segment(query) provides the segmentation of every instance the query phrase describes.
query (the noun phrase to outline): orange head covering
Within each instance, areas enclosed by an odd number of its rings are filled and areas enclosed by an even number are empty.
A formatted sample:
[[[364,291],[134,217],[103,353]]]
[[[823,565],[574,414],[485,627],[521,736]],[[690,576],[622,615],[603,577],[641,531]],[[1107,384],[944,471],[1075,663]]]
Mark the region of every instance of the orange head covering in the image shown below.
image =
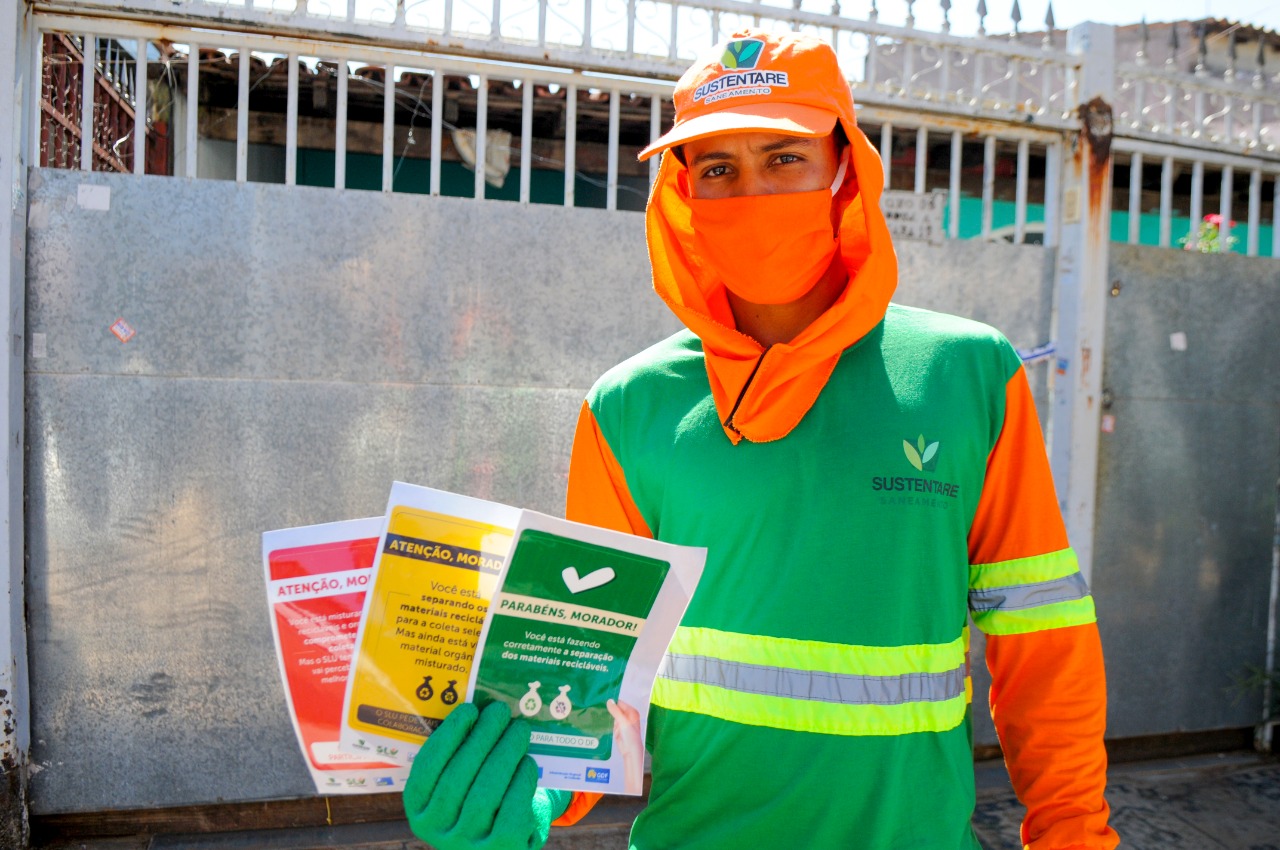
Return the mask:
[[[665,154],[646,209],[646,230],[655,290],[687,327],[701,338],[716,408],[729,439],[762,442],[784,438],[812,407],[844,350],[881,322],[897,283],[897,261],[879,201],[884,182],[881,158],[856,124],[852,94],[832,48],[823,41],[799,34],[745,29],[735,33],[682,75],[674,94],[676,117],[672,129],[639,154],[642,159],[689,141],[723,133],[759,131],[816,137],[828,135],[838,120],[850,142],[850,173],[832,201],[840,212],[840,255],[851,280],[837,302],[790,342],[773,345],[767,352],[753,339],[737,331],[722,282],[698,254],[691,225],[687,168],[673,155]]]

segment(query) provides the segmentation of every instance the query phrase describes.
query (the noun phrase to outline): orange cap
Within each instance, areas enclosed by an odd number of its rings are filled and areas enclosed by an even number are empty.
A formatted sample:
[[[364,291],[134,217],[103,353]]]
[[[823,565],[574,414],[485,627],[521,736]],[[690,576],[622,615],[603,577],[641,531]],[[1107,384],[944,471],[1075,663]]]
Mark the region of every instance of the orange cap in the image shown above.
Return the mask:
[[[638,154],[642,161],[666,149],[692,140],[728,132],[759,131],[816,137],[829,135],[839,117],[852,126],[854,113],[852,94],[833,50],[826,42],[794,32],[776,33],[748,28],[736,32],[682,75],[674,91],[675,119],[673,128]]]

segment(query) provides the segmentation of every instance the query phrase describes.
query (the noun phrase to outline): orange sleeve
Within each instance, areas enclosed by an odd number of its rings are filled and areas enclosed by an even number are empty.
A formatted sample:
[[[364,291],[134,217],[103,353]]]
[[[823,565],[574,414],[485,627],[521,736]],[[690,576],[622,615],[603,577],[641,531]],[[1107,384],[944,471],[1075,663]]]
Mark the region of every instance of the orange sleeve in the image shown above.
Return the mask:
[[[1115,848],[1120,838],[1108,825],[1109,807],[1104,798],[1107,758],[1103,742],[1106,714],[1106,694],[1101,647],[1096,623],[1021,634],[989,636],[985,655],[993,680],[990,696],[991,710],[1013,787],[1027,810],[1021,829],[1022,841],[1029,850],[1065,850],[1079,848]]]
[[[969,535],[969,559],[971,564],[986,564],[1012,560],[1065,549],[1069,544],[1057,500],[1040,424],[1024,369],[1019,368],[1006,384],[1005,416],[1001,432],[990,454],[982,492]]]
[[[1072,850],[1116,847],[1120,838],[1108,825],[1109,807],[1105,800],[1107,757],[1103,742],[1106,716],[1106,690],[1102,651],[1096,623],[1090,621],[1063,627],[1050,627],[1013,634],[988,634],[986,658],[993,679],[989,703],[1013,787],[1027,810],[1022,826],[1022,841],[1028,850]],[[987,475],[970,536],[971,564],[998,564],[1062,551],[1068,546],[1035,408],[1024,371],[1019,368],[1006,386],[1006,413],[1002,431],[989,459]]]
[[[631,496],[621,467],[600,431],[598,424],[588,404],[584,402],[580,412],[571,455],[567,489],[566,519],[651,538],[653,535]]]
[[[631,497],[621,468],[602,434],[588,404],[584,402],[580,411],[571,454],[566,503],[566,519],[652,538],[652,534]],[[568,807],[562,815],[553,822],[552,826],[572,826],[590,811],[603,795],[598,793],[574,792]]]
[[[552,827],[572,826],[588,814],[603,795],[599,793],[592,793],[575,791],[565,812],[552,822]]]

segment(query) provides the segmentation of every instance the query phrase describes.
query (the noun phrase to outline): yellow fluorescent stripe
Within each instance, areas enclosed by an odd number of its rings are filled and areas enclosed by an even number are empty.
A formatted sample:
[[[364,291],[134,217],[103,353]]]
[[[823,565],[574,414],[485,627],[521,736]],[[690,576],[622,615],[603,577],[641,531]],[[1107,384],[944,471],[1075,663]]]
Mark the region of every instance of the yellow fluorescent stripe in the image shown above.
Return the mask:
[[[652,703],[666,708],[711,716],[737,723],[795,731],[848,736],[887,736],[926,732],[942,732],[955,728],[963,721],[967,708],[967,697],[960,695],[942,702],[914,702],[888,706],[870,705],[849,705],[743,693],[704,684],[678,682],[658,677],[652,692]]]
[[[1066,577],[1078,571],[1078,562],[1073,549],[1069,548],[1042,555],[987,564],[971,564],[969,570],[971,588],[980,589],[1035,583]]]
[[[969,676],[965,676],[965,700],[966,704],[972,704],[973,691],[972,678]]]
[[[973,614],[974,622],[984,633],[998,635],[1011,635],[1086,624],[1096,622],[1096,614],[1092,596],[1027,609],[1010,611],[996,610]]]
[[[679,627],[669,648],[670,653],[708,656],[728,661],[809,671],[856,675],[897,676],[915,673],[938,673],[953,670],[964,664],[964,641],[962,636],[947,644],[923,644],[889,647],[861,646],[734,633],[705,628]]]

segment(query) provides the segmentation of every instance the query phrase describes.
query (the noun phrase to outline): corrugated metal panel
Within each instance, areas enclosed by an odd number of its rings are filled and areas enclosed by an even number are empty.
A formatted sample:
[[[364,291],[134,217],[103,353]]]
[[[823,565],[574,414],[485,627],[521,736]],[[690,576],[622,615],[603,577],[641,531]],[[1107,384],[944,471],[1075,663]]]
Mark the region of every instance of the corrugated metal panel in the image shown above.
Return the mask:
[[[29,330],[43,335],[45,356],[28,361],[30,624],[34,693],[34,813],[137,808],[303,795],[310,791],[284,710],[261,581],[260,534],[265,529],[380,514],[391,482],[397,478],[560,513],[572,429],[585,388],[605,369],[675,329],[675,322],[651,291],[641,215],[419,196],[37,170],[31,188]],[[1019,346],[1040,343],[1050,320],[1047,252],[1035,246],[901,243],[902,300],[979,317],[1005,328]],[[78,207],[78,188],[84,179],[111,189],[109,211]],[[108,329],[123,317],[137,334],[123,344]]]
[[[1116,737],[1254,725],[1260,719],[1258,694],[1239,691],[1233,682],[1263,664],[1277,477],[1280,473],[1280,357],[1273,343],[1280,312],[1275,263],[1114,244],[1110,275],[1120,286],[1107,311],[1107,355],[1104,378],[1110,401],[1101,439],[1094,583],[1111,687],[1108,734]]]

